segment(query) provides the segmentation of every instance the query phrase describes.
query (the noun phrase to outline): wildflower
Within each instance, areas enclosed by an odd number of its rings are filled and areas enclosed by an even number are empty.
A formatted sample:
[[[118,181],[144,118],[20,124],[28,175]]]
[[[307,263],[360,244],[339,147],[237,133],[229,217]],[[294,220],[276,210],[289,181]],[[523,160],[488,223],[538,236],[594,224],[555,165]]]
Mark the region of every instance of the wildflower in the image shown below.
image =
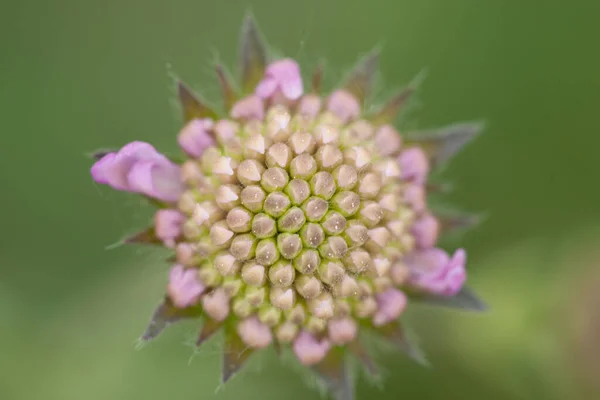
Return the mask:
[[[164,302],[160,305],[142,339],[151,340],[168,324],[183,318],[203,318],[198,346],[220,328],[225,331],[226,351],[223,357],[223,381],[236,372],[254,351],[273,344],[290,347],[301,364],[313,366],[337,394],[350,393],[342,351],[351,353],[372,366],[360,340],[365,331],[377,333],[414,356],[418,353],[398,321],[411,302],[425,301],[468,309],[484,308],[464,285],[466,278],[466,252],[460,248],[450,255],[435,245],[448,224],[427,205],[428,174],[460,149],[479,130],[478,124],[461,124],[420,134],[399,134],[392,121],[414,87],[407,88],[374,112],[367,112],[364,103],[371,90],[377,66],[377,53],[372,53],[359,63],[343,86],[327,94],[320,94],[318,84],[306,93],[298,64],[291,59],[270,60],[251,18],[244,23],[241,52],[242,92],[238,95],[219,65],[217,70],[228,114],[219,115],[197,98],[184,83],[177,83],[185,120],[177,140],[187,160],[177,164],[145,142],[132,142],[118,151],[105,154],[90,169],[96,182],[158,200],[154,225],[126,241],[159,244],[174,250],[175,265],[171,269]]]

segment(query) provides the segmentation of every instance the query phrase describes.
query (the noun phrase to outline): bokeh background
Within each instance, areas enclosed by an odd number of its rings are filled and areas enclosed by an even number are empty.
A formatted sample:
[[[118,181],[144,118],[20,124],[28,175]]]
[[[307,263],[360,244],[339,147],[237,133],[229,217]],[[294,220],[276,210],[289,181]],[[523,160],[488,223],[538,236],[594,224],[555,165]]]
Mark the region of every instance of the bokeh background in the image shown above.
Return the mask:
[[[291,368],[281,366],[271,351],[262,355],[225,387],[219,387],[219,343],[213,342],[197,354],[190,348],[194,325],[175,326],[142,351],[135,344],[165,286],[165,253],[140,248],[105,248],[147,222],[151,211],[137,199],[91,183],[87,152],[101,146],[118,146],[134,139],[146,140],[165,150],[174,150],[179,121],[173,109],[170,74],[176,73],[209,98],[218,94],[211,66],[217,58],[232,66],[235,60],[239,25],[245,10],[252,9],[273,46],[311,66],[323,58],[328,64],[327,80],[334,83],[358,55],[383,42],[383,90],[401,87],[425,67],[429,73],[406,125],[427,128],[462,120],[483,119],[489,124],[485,134],[454,160],[446,172],[456,189],[446,197],[467,209],[487,212],[487,222],[461,240],[470,253],[470,283],[491,303],[491,313],[477,316],[421,308],[413,323],[434,368],[422,369],[394,353],[379,358],[388,378],[380,388],[361,377],[357,382],[358,398],[393,399],[600,399],[600,176],[598,167],[600,86],[600,4],[594,0],[386,0],[260,0],[104,0],[4,0],[0,7],[0,176],[2,187],[0,198],[0,399],[7,400],[302,399],[318,397]]]

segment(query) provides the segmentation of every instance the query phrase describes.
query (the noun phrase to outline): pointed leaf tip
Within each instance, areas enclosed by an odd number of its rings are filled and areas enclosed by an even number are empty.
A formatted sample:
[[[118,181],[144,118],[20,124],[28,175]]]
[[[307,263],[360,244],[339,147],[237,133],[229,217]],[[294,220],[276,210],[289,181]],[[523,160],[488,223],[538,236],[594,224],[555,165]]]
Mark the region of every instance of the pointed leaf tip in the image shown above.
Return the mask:
[[[263,77],[267,61],[266,50],[266,46],[253,17],[251,14],[247,14],[243,22],[241,34],[240,55],[240,60],[242,79],[242,88],[245,93],[249,93],[253,92],[256,86]]]
[[[204,323],[197,338],[196,343],[197,348],[201,345],[220,329],[222,325],[222,323],[213,320],[209,318],[205,318]]]
[[[344,356],[343,352],[332,348],[321,362],[313,366],[313,369],[326,385],[335,400],[355,400],[354,387],[352,378],[347,361]]]
[[[473,228],[481,224],[485,219],[487,215],[481,214],[455,213],[451,214],[440,213],[435,215],[439,219],[442,232],[449,233],[462,232]]]
[[[184,122],[188,122],[194,119],[200,118],[211,118],[216,119],[218,114],[200,100],[186,84],[181,81],[177,81],[177,91],[183,114]]]
[[[321,89],[323,81],[324,71],[325,67],[323,62],[320,62],[315,69],[313,73],[312,80],[312,89],[314,93],[319,93]]]
[[[489,307],[471,288],[464,286],[459,293],[454,296],[449,297],[430,295],[423,295],[416,297],[416,299],[428,304],[446,307],[464,311],[477,312],[487,312]]]
[[[193,308],[187,309],[179,309],[173,306],[169,300],[165,299],[155,310],[152,315],[151,320],[146,329],[142,335],[141,340],[145,342],[152,340],[162,333],[165,328],[171,324],[185,318],[192,318],[198,316],[199,314],[198,310]]]
[[[229,111],[237,99],[237,96],[234,89],[230,79],[228,75],[225,71],[222,65],[216,65],[215,67],[217,75],[221,89],[224,102],[226,109]]]
[[[358,62],[351,72],[346,83],[345,88],[362,102],[364,102],[365,98],[369,95],[374,85],[376,75],[379,69],[379,59],[380,51],[379,49],[375,49],[368,54]]]
[[[432,165],[437,166],[444,164],[482,131],[484,127],[483,122],[471,122],[455,124],[442,128],[428,131],[416,132],[407,138],[407,142],[416,144],[423,148],[428,154]]]
[[[417,343],[406,330],[403,326],[397,323],[390,323],[377,329],[383,336],[388,341],[414,361],[420,365],[426,367],[430,367],[430,364],[423,350],[419,347]]]
[[[126,237],[122,240],[122,244],[144,244],[161,245],[162,241],[156,236],[155,230],[153,226],[141,231]]]
[[[227,329],[225,336],[225,346],[223,354],[222,375],[222,383],[225,383],[232,377],[246,364],[250,357],[254,352],[254,350],[245,345],[233,329]]]

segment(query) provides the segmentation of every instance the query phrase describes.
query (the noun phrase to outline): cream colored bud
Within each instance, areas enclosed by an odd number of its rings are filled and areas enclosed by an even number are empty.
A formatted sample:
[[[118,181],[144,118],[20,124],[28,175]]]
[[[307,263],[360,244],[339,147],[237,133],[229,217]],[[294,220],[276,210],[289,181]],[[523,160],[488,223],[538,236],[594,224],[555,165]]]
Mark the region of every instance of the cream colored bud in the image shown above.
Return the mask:
[[[199,164],[193,160],[188,160],[182,164],[181,169],[181,179],[186,185],[194,187],[201,183],[202,181],[206,179],[203,174]]]
[[[321,293],[322,287],[321,282],[315,277],[311,275],[300,275],[295,281],[295,286],[297,291],[303,298],[308,299],[312,299],[317,297]]]
[[[317,170],[317,165],[315,159],[311,155],[304,153],[293,158],[290,164],[290,174],[292,178],[305,179],[309,179]]]
[[[270,281],[273,286],[282,288],[289,287],[293,283],[295,276],[295,270],[289,262],[284,260],[280,260],[269,268],[268,275]]]
[[[302,248],[302,243],[300,238],[298,234],[284,233],[280,233],[277,238],[277,247],[282,257],[289,260],[297,256]]]
[[[327,234],[332,235],[338,235],[343,232],[346,227],[347,222],[344,216],[342,216],[339,212],[333,211],[329,211],[322,220],[321,225],[323,229]]]
[[[319,252],[322,257],[328,259],[339,259],[343,257],[346,253],[348,249],[347,243],[343,238],[336,236],[329,236],[319,247]]]
[[[307,220],[311,222],[317,222],[321,220],[324,216],[328,210],[328,202],[318,197],[311,197],[303,203],[302,208]]]
[[[388,245],[392,237],[391,233],[387,228],[383,227],[378,227],[372,229],[368,231],[369,240],[367,242],[365,246],[372,252],[379,252]]]
[[[251,315],[254,311],[254,307],[247,299],[243,298],[237,298],[233,300],[232,307],[233,312],[236,316],[241,318],[245,318]]]
[[[394,155],[399,152],[401,145],[402,141],[401,137],[399,133],[393,126],[389,125],[384,125],[379,127],[376,133],[375,138],[375,143],[381,155],[388,156]]]
[[[295,304],[295,297],[296,295],[294,289],[290,287],[285,288],[275,287],[270,290],[270,299],[272,304],[276,307],[283,310],[290,310]]]
[[[229,245],[235,233],[231,231],[225,221],[220,221],[213,225],[210,230],[210,237],[212,242],[215,246],[222,247]]]
[[[264,213],[259,214],[255,215],[252,221],[252,227],[251,225],[252,232],[256,237],[261,239],[270,237],[274,236],[277,232],[276,223],[274,219],[270,216]]]
[[[276,143],[269,147],[266,153],[266,163],[268,167],[273,168],[271,167],[287,168],[290,164],[292,157],[292,152],[288,146],[284,143]]]
[[[258,307],[265,303],[266,297],[266,291],[265,287],[261,286],[248,286],[245,291],[244,298],[254,307]]]
[[[303,226],[301,230],[300,235],[302,242],[306,247],[310,247],[315,248],[319,246],[323,242],[325,238],[325,234],[320,224],[314,223],[308,223]]]
[[[236,162],[230,157],[220,156],[215,162],[212,169],[213,174],[222,182],[227,183],[231,183],[235,181],[234,171],[236,167]]]
[[[397,160],[383,160],[377,163],[374,168],[380,175],[384,184],[398,182],[401,175],[401,172]]]
[[[363,198],[371,199],[376,197],[379,192],[380,192],[382,183],[380,175],[377,173],[371,172],[373,173],[368,173],[362,176],[359,182],[358,191],[359,195]]]
[[[279,191],[283,190],[288,183],[289,179],[288,173],[283,169],[279,167],[273,167],[269,168],[263,173],[261,181],[261,186],[268,192]]]
[[[314,335],[317,335],[325,331],[327,326],[327,322],[325,319],[319,318],[315,316],[310,316],[307,320],[305,326],[306,330]]]
[[[307,132],[295,132],[290,138],[288,143],[290,147],[295,154],[310,153],[314,151],[316,144],[315,140],[311,134]]]
[[[280,192],[272,192],[266,197],[263,208],[266,213],[276,218],[277,218],[284,214],[289,207],[291,203],[288,197],[284,193]]]
[[[386,217],[391,218],[395,215],[398,210],[400,202],[399,198],[395,194],[389,193],[381,196],[378,202],[382,209]]]
[[[351,315],[351,306],[348,301],[344,298],[337,298],[335,301],[335,315],[337,318],[341,318],[346,317]]]
[[[377,303],[373,297],[369,297],[362,299],[357,303],[356,303],[354,308],[356,313],[357,317],[361,318],[365,318],[372,315],[376,312],[377,308]]]
[[[289,136],[289,124],[291,119],[291,115],[285,107],[281,105],[276,105],[269,110],[267,114],[267,120],[266,133],[268,137],[275,141],[282,141],[286,140]]]
[[[258,242],[256,248],[256,261],[262,265],[267,266],[271,265],[279,260],[280,255],[276,245],[275,240],[271,238],[272,239],[263,239]]]
[[[294,258],[293,262],[294,268],[303,274],[312,274],[317,268],[321,264],[321,259],[317,251],[308,249],[302,251],[298,256]]]
[[[288,196],[293,205],[298,205],[302,204],[309,196],[310,194],[310,185],[306,181],[299,179],[294,179],[289,182],[284,191]]]
[[[262,210],[266,195],[263,189],[259,186],[255,185],[245,187],[240,194],[241,203],[248,209],[253,212],[258,212]]]
[[[315,138],[318,144],[322,145],[335,143],[339,137],[339,130],[334,126],[325,123],[321,123],[314,128],[314,132]]]
[[[240,204],[240,194],[241,190],[239,186],[231,184],[225,184],[227,185],[222,185],[217,189],[215,197],[217,205],[223,210],[227,211],[232,209]]]
[[[287,321],[277,327],[275,334],[277,339],[279,343],[291,343],[295,339],[297,335],[299,330],[297,325],[291,322]]]
[[[306,313],[304,307],[301,303],[297,303],[291,310],[286,311],[286,318],[287,320],[296,324],[299,325],[303,324],[306,318]]]
[[[363,273],[370,270],[374,268],[374,264],[369,253],[363,250],[353,250],[344,258],[344,262],[346,269],[356,274]]]
[[[374,292],[373,287],[371,281],[363,278],[360,278],[359,280],[358,278],[359,295],[361,298],[366,297],[373,295]]]
[[[368,202],[363,202],[359,215],[360,220],[369,228],[375,227],[382,219],[384,214],[381,206],[377,203],[370,201],[366,201]]]
[[[350,165],[342,164],[333,171],[332,175],[339,189],[346,190],[352,189],[358,181],[358,174],[356,168]]]
[[[393,282],[397,286],[405,284],[408,279],[410,275],[410,272],[406,265],[399,263],[395,263],[391,268],[390,275]]]
[[[225,278],[224,279],[221,285],[227,296],[231,298],[237,295],[241,290],[244,286],[244,282],[240,279],[238,277],[234,277],[230,276]]]
[[[264,284],[266,276],[265,273],[265,267],[262,265],[255,262],[248,262],[243,265],[241,272],[241,276],[245,283],[251,286],[260,286]]]
[[[327,292],[322,292],[317,298],[313,299],[308,302],[308,306],[313,315],[318,318],[327,320],[334,316],[334,304],[333,297]]]
[[[243,207],[236,207],[228,212],[226,219],[227,224],[230,230],[237,233],[242,233],[250,231],[251,227],[252,213]]]
[[[239,261],[245,261],[250,259],[254,257],[255,253],[256,241],[255,237],[251,234],[241,234],[243,235],[238,235],[233,239],[229,249],[231,254]]]
[[[323,170],[329,171],[333,171],[337,167],[343,163],[344,157],[340,149],[336,146],[331,144],[327,144],[320,147],[315,154],[315,159],[318,166]]]
[[[375,271],[378,277],[383,277],[388,275],[390,271],[391,267],[391,263],[389,259],[388,258],[378,257],[373,260],[375,268]]]
[[[198,276],[200,280],[207,286],[212,287],[218,286],[220,283],[222,278],[218,271],[214,267],[213,265],[208,264],[204,264],[198,271]]]
[[[363,223],[357,220],[350,220],[343,234],[343,236],[346,240],[350,248],[354,248],[363,245],[368,239],[368,230]]]
[[[245,158],[262,159],[266,151],[266,143],[265,139],[263,135],[259,133],[254,133],[247,138],[244,143],[243,148],[243,153]]]
[[[395,238],[399,238],[400,237],[406,232],[406,225],[403,221],[399,220],[394,220],[387,223],[389,224],[386,225],[388,229]]]
[[[241,267],[241,263],[232,255],[228,251],[224,251],[217,254],[215,258],[214,263],[215,267],[222,276],[232,276],[237,275]]]
[[[320,171],[313,176],[310,181],[311,190],[314,195],[324,198],[326,200],[330,199],[336,191],[336,186],[335,182],[333,178],[329,173],[324,171]]]
[[[382,293],[391,288],[392,288],[393,284],[391,279],[389,277],[385,276],[386,277],[377,277],[373,279],[373,283],[375,292],[378,293]]]
[[[336,261],[330,261],[326,260],[321,263],[319,267],[319,275],[322,281],[329,285],[333,286],[339,284],[344,277],[345,273],[345,269],[343,263]]]
[[[200,166],[203,172],[209,174],[213,174],[213,168],[218,160],[221,158],[221,153],[217,148],[213,147],[208,147],[203,153],[201,157]]]
[[[256,160],[248,159],[241,162],[237,169],[237,177],[239,182],[246,186],[256,184],[260,182],[264,171],[264,167],[261,163]]]
[[[258,317],[261,322],[270,327],[274,327],[280,322],[282,314],[281,310],[275,307],[269,305],[265,305],[259,310]]]
[[[184,213],[189,215],[193,213],[198,201],[199,196],[198,193],[192,190],[187,190],[182,193],[178,201],[177,205],[180,210]]]
[[[182,227],[183,236],[190,241],[197,240],[201,237],[206,228],[203,228],[196,224],[196,222],[192,219],[185,221]]]
[[[365,167],[371,163],[372,159],[370,152],[363,147],[359,146],[355,146],[345,151],[344,155],[344,159],[345,163],[349,164],[360,170]]]
[[[335,292],[336,296],[341,297],[357,297],[359,293],[358,290],[358,284],[355,278],[347,274],[342,278],[340,283],[335,287]]]
[[[354,215],[359,209],[361,205],[361,201],[359,195],[351,191],[342,191],[333,196],[332,200],[332,204],[334,208],[338,211],[345,217],[349,217]]]
[[[294,233],[299,231],[302,227],[306,221],[306,218],[303,211],[297,207],[293,207],[288,210],[279,218],[277,222],[278,230],[281,232],[285,232]]]

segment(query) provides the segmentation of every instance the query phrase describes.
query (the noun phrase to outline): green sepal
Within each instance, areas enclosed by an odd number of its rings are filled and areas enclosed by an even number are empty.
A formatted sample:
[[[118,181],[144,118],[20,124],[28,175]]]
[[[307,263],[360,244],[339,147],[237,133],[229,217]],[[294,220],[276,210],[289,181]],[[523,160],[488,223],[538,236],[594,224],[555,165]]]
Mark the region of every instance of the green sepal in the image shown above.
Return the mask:
[[[222,370],[222,383],[225,383],[243,367],[254,352],[255,351],[243,343],[232,324],[228,324],[225,328],[225,337]]]
[[[345,89],[352,94],[362,103],[364,103],[365,99],[371,94],[375,81],[376,76],[379,70],[379,64],[380,48],[376,48],[360,59],[351,71],[344,86]]]
[[[225,70],[221,64],[217,64],[215,68],[222,94],[225,107],[228,112],[232,108],[233,104],[237,101],[238,97],[230,76]]]
[[[410,296],[411,300],[433,305],[445,307],[464,311],[475,312],[484,312],[489,309],[488,305],[471,289],[466,286],[462,288],[460,292],[453,296],[438,296],[424,293],[422,294],[414,294]]]
[[[312,367],[315,372],[327,387],[335,400],[352,400],[355,398],[354,393],[354,385],[347,358],[345,356],[343,347],[335,347],[330,350],[322,361]]]
[[[375,362],[368,353],[367,349],[357,340],[355,340],[347,344],[349,350],[360,362],[360,364],[372,379],[379,380],[381,376],[380,372]]]
[[[210,118],[217,119],[218,117],[217,113],[204,102],[200,100],[186,84],[181,81],[177,81],[177,88],[178,96],[183,115],[184,122],[186,123],[194,119]]]
[[[167,326],[182,319],[195,318],[199,317],[202,313],[200,307],[190,307],[183,309],[175,307],[168,298],[165,298],[155,310],[146,329],[142,335],[141,340],[145,342],[152,340],[158,336]]]
[[[418,345],[415,338],[407,330],[402,324],[393,322],[383,326],[374,328],[382,337],[401,351],[414,361],[423,366],[428,367],[431,365],[430,364],[421,348]]]
[[[425,71],[421,71],[407,86],[399,91],[394,95],[376,112],[368,120],[377,125],[381,125],[394,122],[409,100],[424,80],[426,75]]]
[[[242,89],[244,93],[252,93],[257,85],[263,77],[267,62],[267,55],[265,42],[252,15],[247,13],[243,21],[241,35],[239,54],[240,60]]]
[[[206,317],[203,322],[203,324],[197,339],[196,342],[196,347],[199,347],[222,327],[223,323],[219,321],[216,321],[208,317]]]
[[[437,167],[444,164],[457,153],[476,136],[482,131],[484,124],[480,122],[468,122],[466,123],[460,123],[437,129],[415,132],[406,136],[405,142],[408,146],[412,145],[416,145],[420,147],[428,154],[432,167]]]
[[[318,94],[322,88],[324,76],[325,65],[323,61],[322,61],[317,64],[317,66],[313,72],[312,79],[311,78],[312,89],[313,93]]]

